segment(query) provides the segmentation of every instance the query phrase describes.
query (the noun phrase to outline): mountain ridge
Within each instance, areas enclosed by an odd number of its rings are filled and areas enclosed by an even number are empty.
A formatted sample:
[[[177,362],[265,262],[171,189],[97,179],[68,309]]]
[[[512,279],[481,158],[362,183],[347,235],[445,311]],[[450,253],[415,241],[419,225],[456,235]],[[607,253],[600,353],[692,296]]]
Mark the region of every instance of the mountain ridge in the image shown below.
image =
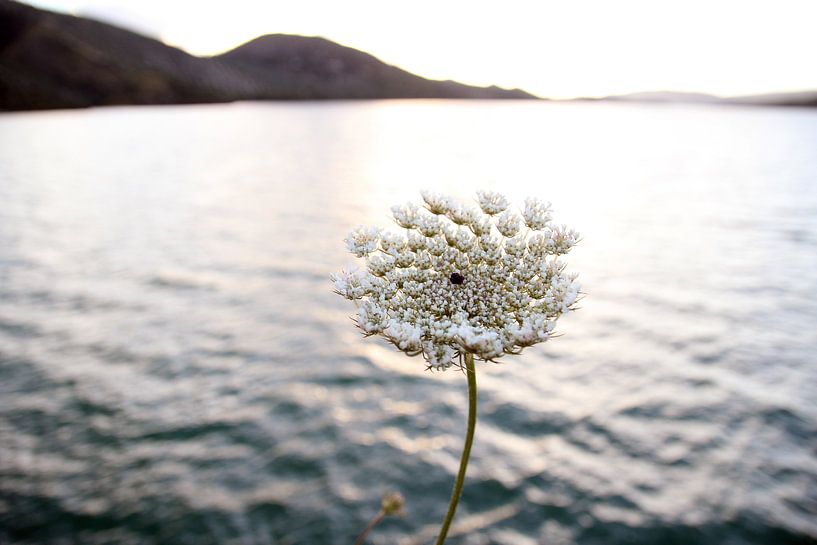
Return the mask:
[[[425,98],[460,99],[541,99],[522,90],[472,86],[449,80],[431,80],[386,63],[369,53],[335,43],[325,38],[284,34],[271,34],[260,36],[219,55],[198,57],[139,33],[90,18],[72,16],[39,9],[13,0],[0,0],[0,111],[72,108],[112,105],[172,104],[228,102],[244,100],[303,100]],[[817,91],[806,91],[727,97],[696,93],[663,91],[559,100],[564,101],[589,101],[817,107]]]
[[[731,96],[724,97],[705,93],[670,91],[656,91],[638,92],[619,95],[611,95],[600,97],[582,97],[566,100],[571,101],[589,101],[655,103],[665,103],[670,104],[679,103],[732,105],[817,107],[817,91],[797,91]]]
[[[247,100],[294,100],[426,98],[533,99],[538,98],[519,89],[468,86],[457,82],[426,79],[381,61],[372,55],[322,38],[281,34],[261,36],[220,55],[209,57],[197,57],[138,33],[92,19],[41,10],[12,0],[0,0],[0,110],[27,110],[117,105],[202,103]]]

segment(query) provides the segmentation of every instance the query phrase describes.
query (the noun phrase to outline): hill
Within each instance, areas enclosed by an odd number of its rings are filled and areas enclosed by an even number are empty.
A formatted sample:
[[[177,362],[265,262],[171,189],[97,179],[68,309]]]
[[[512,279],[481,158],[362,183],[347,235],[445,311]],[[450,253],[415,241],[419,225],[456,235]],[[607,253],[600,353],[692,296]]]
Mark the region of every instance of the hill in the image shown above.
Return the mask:
[[[451,81],[436,81],[423,78],[382,62],[372,55],[352,48],[341,46],[324,38],[277,34],[257,38],[213,59],[240,70],[244,75],[261,84],[258,98],[293,99],[320,99],[343,98],[369,99],[388,98],[536,98],[520,90],[506,90],[495,87],[482,88],[470,86]]]
[[[776,93],[727,97],[720,97],[713,95],[699,93],[664,91],[643,92],[594,98],[586,98],[574,99],[581,101],[645,102],[652,103],[688,103],[763,106],[778,106],[817,107],[817,91],[808,91]]]
[[[217,57],[197,57],[153,39],[99,21],[41,10],[10,0],[0,0],[0,110],[20,110],[138,104],[171,104],[266,100],[397,98],[450,98],[515,99],[536,97],[518,89],[507,90],[496,87],[474,87],[451,81],[429,80],[387,64],[368,54],[321,38],[287,35],[262,36]]]

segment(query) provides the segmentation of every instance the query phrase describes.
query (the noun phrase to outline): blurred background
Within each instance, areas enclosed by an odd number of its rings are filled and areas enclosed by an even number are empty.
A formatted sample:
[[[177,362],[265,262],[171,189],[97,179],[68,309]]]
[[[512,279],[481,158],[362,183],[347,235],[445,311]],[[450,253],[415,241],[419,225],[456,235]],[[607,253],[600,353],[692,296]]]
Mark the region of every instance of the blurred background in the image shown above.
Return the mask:
[[[29,5],[0,0],[0,279],[0,544],[350,544],[378,509],[382,493],[397,489],[406,497],[406,517],[384,520],[367,542],[406,545],[432,542],[447,505],[466,426],[466,383],[458,372],[434,373],[375,338],[362,339],[350,320],[351,304],[332,293],[329,275],[354,262],[341,240],[355,224],[389,225],[389,206],[418,198],[425,187],[470,200],[478,189],[502,190],[518,204],[528,195],[553,201],[556,219],[580,231],[584,240],[567,258],[587,294],[579,311],[559,321],[560,337],[500,363],[479,365],[480,413],[468,477],[450,539],[451,545],[688,544],[817,544],[817,88],[813,2],[513,2],[497,6],[459,2],[389,5],[381,2],[211,3],[51,0]]]

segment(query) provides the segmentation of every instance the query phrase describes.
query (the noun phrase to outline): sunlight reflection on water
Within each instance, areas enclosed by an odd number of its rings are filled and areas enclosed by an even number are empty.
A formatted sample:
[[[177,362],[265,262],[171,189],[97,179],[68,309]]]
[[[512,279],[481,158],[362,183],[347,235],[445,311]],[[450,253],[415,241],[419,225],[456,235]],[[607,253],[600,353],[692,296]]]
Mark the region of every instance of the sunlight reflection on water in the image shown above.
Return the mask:
[[[534,193],[554,202],[556,220],[577,228],[585,239],[567,259],[588,292],[581,311],[559,322],[564,337],[480,371],[480,422],[459,519],[463,527],[450,543],[799,543],[815,539],[817,384],[815,373],[817,289],[817,156],[808,144],[817,141],[817,111],[786,109],[497,102],[385,101],[112,109],[4,115],[0,120],[0,540],[100,543],[349,543],[375,509],[382,491],[399,488],[408,500],[410,517],[384,523],[373,543],[413,542],[436,530],[456,470],[465,413],[463,378],[456,372],[431,374],[376,339],[361,339],[347,318],[352,309],[332,293],[327,276],[350,261],[340,240],[356,223],[387,225],[389,205],[417,199],[420,188],[434,188],[468,199],[477,188],[502,190],[519,201]]]

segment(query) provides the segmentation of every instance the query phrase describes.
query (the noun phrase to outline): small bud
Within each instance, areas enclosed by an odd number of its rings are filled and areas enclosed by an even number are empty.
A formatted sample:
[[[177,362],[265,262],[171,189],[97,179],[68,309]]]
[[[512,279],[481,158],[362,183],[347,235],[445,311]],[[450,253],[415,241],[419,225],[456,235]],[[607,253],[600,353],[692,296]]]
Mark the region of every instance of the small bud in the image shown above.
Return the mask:
[[[401,515],[405,502],[404,497],[398,492],[391,492],[384,495],[381,505],[381,509],[386,516]]]

